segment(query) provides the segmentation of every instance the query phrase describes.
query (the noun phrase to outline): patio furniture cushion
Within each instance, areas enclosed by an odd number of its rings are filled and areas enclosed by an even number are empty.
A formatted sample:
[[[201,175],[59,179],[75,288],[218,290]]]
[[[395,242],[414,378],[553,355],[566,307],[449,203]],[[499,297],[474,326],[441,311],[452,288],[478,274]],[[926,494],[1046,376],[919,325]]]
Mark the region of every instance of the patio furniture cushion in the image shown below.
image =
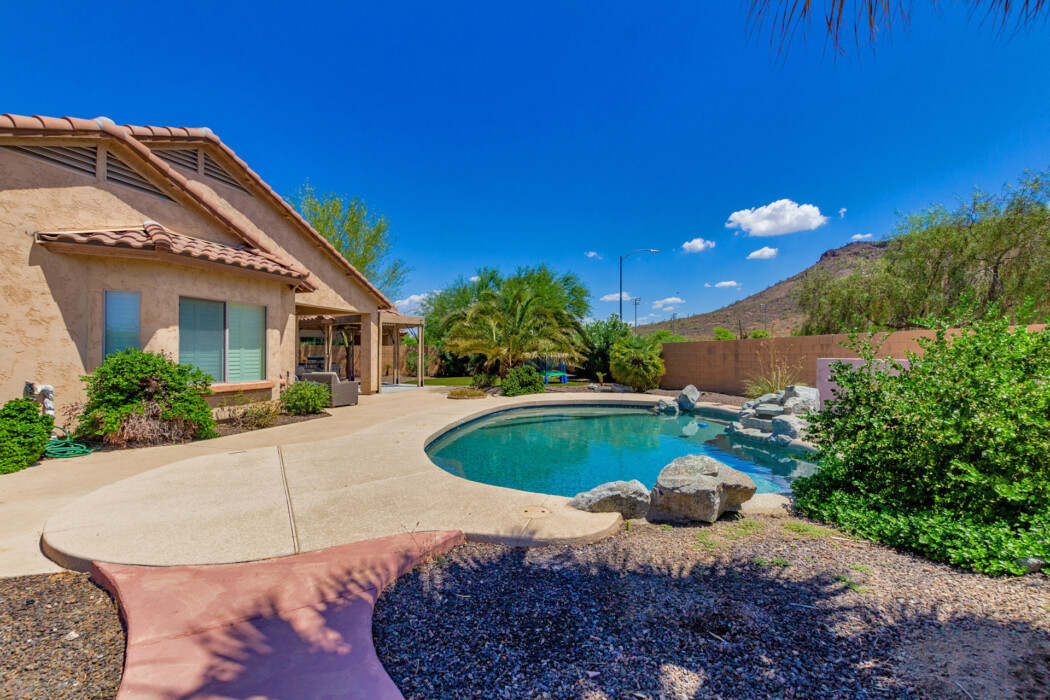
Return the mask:
[[[360,383],[356,381],[341,381],[335,372],[312,372],[302,375],[302,381],[312,381],[328,385],[331,391],[331,407],[337,407],[357,404],[360,391]]]

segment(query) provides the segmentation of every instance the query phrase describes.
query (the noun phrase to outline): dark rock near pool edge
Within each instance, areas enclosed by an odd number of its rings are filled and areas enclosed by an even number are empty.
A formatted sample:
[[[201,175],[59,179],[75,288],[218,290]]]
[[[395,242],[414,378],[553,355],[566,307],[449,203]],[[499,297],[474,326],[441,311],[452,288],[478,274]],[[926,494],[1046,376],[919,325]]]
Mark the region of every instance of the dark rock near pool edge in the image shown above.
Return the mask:
[[[666,399],[660,399],[653,407],[653,412],[657,414],[666,414],[677,415],[679,412],[679,407],[677,403]]]
[[[638,479],[630,481],[615,481],[602,484],[588,491],[577,494],[568,504],[577,509],[590,512],[618,512],[626,519],[644,517],[650,508],[650,492]]]
[[[690,522],[715,522],[722,513],[738,506],[751,498],[757,492],[757,486],[750,477],[708,456],[688,455],[674,460],[662,470],[650,495],[649,519],[659,521]]]

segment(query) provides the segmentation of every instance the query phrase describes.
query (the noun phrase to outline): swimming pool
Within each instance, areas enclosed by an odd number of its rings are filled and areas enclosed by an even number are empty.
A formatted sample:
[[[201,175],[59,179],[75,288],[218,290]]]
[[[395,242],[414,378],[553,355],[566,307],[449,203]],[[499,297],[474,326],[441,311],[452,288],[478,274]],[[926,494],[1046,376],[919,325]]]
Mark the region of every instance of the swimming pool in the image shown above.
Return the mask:
[[[427,446],[427,455],[439,468],[462,478],[498,486],[570,497],[604,482],[637,479],[651,489],[661,469],[676,458],[690,454],[706,454],[751,476],[761,493],[790,492],[790,481],[814,472],[817,466],[782,452],[738,442],[725,433],[725,424],[689,413],[676,416],[655,415],[647,408],[605,406],[513,408],[486,416],[444,433]]]

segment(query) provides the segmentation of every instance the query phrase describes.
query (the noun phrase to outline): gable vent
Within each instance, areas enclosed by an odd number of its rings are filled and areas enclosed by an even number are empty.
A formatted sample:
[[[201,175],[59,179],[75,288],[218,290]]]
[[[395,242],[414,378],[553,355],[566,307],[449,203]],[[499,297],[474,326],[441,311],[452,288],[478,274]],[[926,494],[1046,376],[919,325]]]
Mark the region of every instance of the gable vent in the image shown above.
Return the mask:
[[[144,177],[117,158],[112,152],[107,152],[106,171],[106,178],[108,182],[112,182],[145,192],[164,199],[168,199],[165,193]]]
[[[97,147],[59,147],[55,146],[49,147],[7,146],[8,149],[66,167],[94,177],[96,172]]]
[[[158,157],[172,165],[178,166],[189,170],[193,172],[197,172],[197,149],[173,149],[171,150],[155,150],[154,152]]]
[[[242,186],[240,182],[231,175],[218,163],[207,154],[209,153],[204,153],[204,173],[205,175],[244,192],[248,194],[248,190]]]

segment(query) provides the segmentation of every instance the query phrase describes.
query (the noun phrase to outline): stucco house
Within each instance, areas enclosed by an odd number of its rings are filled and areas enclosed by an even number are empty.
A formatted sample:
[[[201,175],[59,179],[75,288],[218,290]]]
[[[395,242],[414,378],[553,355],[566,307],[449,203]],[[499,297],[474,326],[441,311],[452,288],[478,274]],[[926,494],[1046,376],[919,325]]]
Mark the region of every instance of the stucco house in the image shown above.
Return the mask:
[[[106,354],[129,346],[160,352],[202,368],[214,377],[217,396],[240,390],[261,398],[275,397],[295,377],[300,320],[325,327],[337,322],[351,327],[357,336],[362,394],[381,390],[382,332],[419,323],[419,319],[398,316],[393,304],[207,128],[119,126],[107,119],[56,118],[2,114],[0,120],[0,401],[19,396],[26,381],[54,385],[58,408],[84,397],[80,376],[98,367]]]

